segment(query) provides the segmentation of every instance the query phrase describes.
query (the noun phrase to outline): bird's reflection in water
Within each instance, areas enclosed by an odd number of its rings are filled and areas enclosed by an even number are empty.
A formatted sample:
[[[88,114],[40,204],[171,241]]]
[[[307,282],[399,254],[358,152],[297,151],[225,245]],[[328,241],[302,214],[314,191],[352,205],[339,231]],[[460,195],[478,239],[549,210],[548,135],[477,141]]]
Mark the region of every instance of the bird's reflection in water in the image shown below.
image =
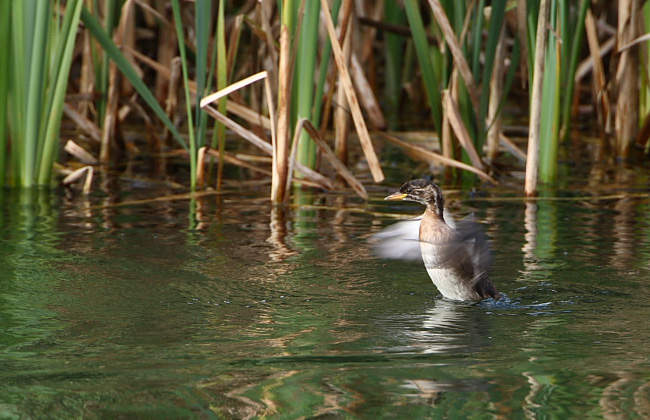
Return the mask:
[[[390,321],[389,329],[391,333],[400,336],[401,346],[401,351],[425,354],[457,353],[461,351],[466,352],[474,352],[480,350],[485,344],[489,333],[487,329],[485,311],[478,308],[476,303],[451,301],[444,299],[434,300],[432,307],[422,314],[398,316]],[[391,351],[400,351],[397,347]]]
[[[449,361],[449,355],[459,355],[459,363],[465,363],[465,355],[480,353],[489,345],[490,331],[485,312],[486,305],[494,305],[493,301],[485,301],[481,303],[460,302],[443,299],[437,299],[424,313],[417,315],[407,315],[399,319],[391,320],[389,333],[398,335],[402,345],[388,350],[392,352],[431,355],[424,359],[435,365],[440,356]],[[461,378],[449,375],[438,369],[421,369],[422,374],[405,379],[401,385],[406,391],[409,398],[435,406],[441,404],[447,393],[481,391],[489,388],[488,380],[479,377]],[[439,372],[434,377],[433,372]]]

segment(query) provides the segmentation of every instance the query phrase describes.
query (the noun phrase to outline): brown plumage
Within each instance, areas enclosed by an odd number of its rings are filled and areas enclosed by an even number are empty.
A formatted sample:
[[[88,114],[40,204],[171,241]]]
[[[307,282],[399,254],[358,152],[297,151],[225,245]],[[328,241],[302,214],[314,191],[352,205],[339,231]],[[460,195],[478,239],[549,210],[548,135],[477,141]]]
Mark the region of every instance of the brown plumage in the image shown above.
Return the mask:
[[[488,244],[480,228],[474,223],[467,221],[460,221],[456,228],[449,226],[443,218],[444,210],[442,193],[437,185],[426,180],[418,179],[404,184],[399,191],[385,198],[388,200],[399,200],[414,201],[425,205],[426,209],[419,226],[419,242],[423,261],[432,280],[443,296],[450,299],[475,301],[491,297],[499,300],[500,296],[487,274],[491,264],[491,257]]]

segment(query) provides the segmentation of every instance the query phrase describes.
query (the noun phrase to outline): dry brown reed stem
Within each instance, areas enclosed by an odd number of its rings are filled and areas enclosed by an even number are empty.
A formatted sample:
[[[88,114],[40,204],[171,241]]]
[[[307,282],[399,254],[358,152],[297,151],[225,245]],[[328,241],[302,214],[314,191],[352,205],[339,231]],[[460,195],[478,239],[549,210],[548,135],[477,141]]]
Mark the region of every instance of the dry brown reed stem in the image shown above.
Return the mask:
[[[231,84],[224,88],[218,91],[208,95],[204,97],[200,100],[200,107],[203,107],[218,100],[219,99],[232,93],[244,87],[262,79],[266,79],[268,75],[268,71],[262,71],[239,81]]]
[[[487,154],[488,159],[493,160],[497,158],[499,147],[499,141],[502,134],[502,120],[499,108],[503,91],[504,63],[505,53],[505,24],[501,29],[495,53],[493,69],[490,82],[490,93],[488,115]]]
[[[238,15],[234,19],[228,41],[227,46],[229,46],[227,50],[227,60],[228,76],[232,75],[234,63],[237,52],[243,24],[244,15]]]
[[[65,115],[69,118],[75,123],[77,127],[84,131],[91,139],[97,142],[101,142],[101,131],[94,122],[85,117],[81,112],[79,112],[72,106],[65,102],[63,106],[63,111]]]
[[[336,154],[341,161],[347,164],[348,160],[348,142],[350,123],[349,107],[342,83],[336,84],[337,94],[336,107],[334,111],[335,148]],[[346,64],[350,64],[352,52],[352,36],[349,27],[351,24],[348,20],[347,29],[341,32],[347,34],[342,41],[342,48],[345,58]]]
[[[585,76],[586,77],[592,71],[595,64],[594,63],[593,57],[590,55],[584,59],[577,67],[574,79],[577,86]],[[600,45],[599,52],[599,56],[601,60],[606,55],[613,51],[616,45],[616,36],[612,36]],[[589,10],[588,13],[592,13]],[[593,14],[592,19],[593,21]]]
[[[524,163],[526,163],[527,159],[526,153],[521,150],[516,144],[502,133],[501,133],[500,137],[500,141],[501,145],[507,149],[510,153]]]
[[[443,112],[442,119],[441,148],[442,154],[449,159],[454,159],[453,135],[447,112]],[[449,84],[449,91],[456,92],[458,73],[457,68],[454,67],[451,74]],[[447,167],[445,170],[445,176],[448,181],[452,179],[452,173],[451,168]]]
[[[464,124],[455,102],[447,89],[442,91],[443,102],[443,106],[456,137],[461,145],[466,151],[471,161],[473,166],[482,171],[484,171],[484,166],[471,140],[471,138]]]
[[[231,100],[227,101],[227,110],[250,123],[259,125],[266,129],[271,129],[271,123],[269,118],[245,106]],[[174,66],[172,65],[171,70],[158,62],[143,54],[135,50],[130,49],[127,47],[124,49],[134,56],[138,60],[144,63],[160,74],[159,75],[166,79],[174,78],[175,76]],[[189,88],[192,95],[196,95],[196,82],[192,80],[189,80]],[[178,63],[179,78],[180,76],[180,58]]]
[[[630,48],[639,44],[650,40],[650,33],[646,33],[646,34],[640,36],[631,41],[627,44],[617,49],[619,54],[625,51]]]
[[[219,112],[214,108],[208,105],[203,108],[207,113],[230,129],[237,135],[250,142],[269,156],[273,156],[273,149],[272,145],[253,133]],[[336,185],[329,179],[317,172],[299,163],[296,163],[296,170],[300,171],[305,177],[319,187],[328,190],[336,190]]]
[[[68,141],[64,147],[64,151],[65,151],[76,158],[82,163],[90,165],[96,165],[98,162],[96,158],[91,154],[72,140],[68,140]]]
[[[545,58],[547,33],[548,17],[550,5],[548,0],[541,0],[538,18],[536,40],[533,83],[530,109],[529,132],[527,159],[525,182],[525,195],[529,197],[536,195],[537,182],[538,176],[539,150],[539,138],[541,111],[544,66]]]
[[[83,94],[95,91],[95,75],[93,67],[93,60],[91,44],[92,40],[92,37],[88,29],[83,30],[82,50],[81,67],[80,71],[79,90],[80,94]],[[78,114],[81,117],[87,119],[90,108],[91,101],[80,101],[77,106]]]
[[[596,99],[597,111],[600,122],[605,131],[609,133],[610,109],[609,98],[606,89],[606,80],[604,66],[601,58],[601,54],[596,25],[591,9],[588,9],[585,19],[585,26],[590,53],[591,61],[593,68],[593,75],[594,95]]]
[[[639,78],[639,61],[636,47],[620,52],[615,81],[616,93],[616,105],[615,122],[617,155],[624,158],[628,156],[630,148],[636,138],[638,130]],[[618,18],[617,45],[622,47],[630,43],[636,38],[639,4],[639,0],[618,0]]]
[[[94,168],[91,166],[85,166],[74,171],[67,175],[62,181],[63,185],[69,185],[79,180],[85,175],[85,180],[84,185],[82,191],[85,195],[89,194],[91,189],[94,171]]]
[[[290,111],[291,63],[290,59],[291,53],[291,39],[287,25],[283,22],[281,25],[280,42],[279,68],[278,73],[278,116],[276,130],[276,137],[273,143],[273,162],[271,196],[272,203],[283,203],[286,191],[286,182],[288,174],[288,158],[290,139]]]
[[[422,147],[411,144],[387,133],[383,132],[376,132],[380,135],[392,143],[414,152],[420,157],[434,162],[440,164],[454,167],[474,173],[485,181],[488,181],[494,184],[499,184],[495,179],[485,172],[475,167],[456,160],[448,158],[438,153],[426,149]]]
[[[274,2],[267,1],[260,3],[258,9],[263,31],[262,37],[265,39],[268,52],[271,58],[270,62],[271,68],[268,69],[272,83],[276,83],[278,79],[278,72],[279,54],[275,42],[273,38],[272,21]],[[256,25],[250,25],[252,29]]]
[[[379,129],[386,129],[386,120],[380,106],[374,91],[371,86],[355,53],[352,51],[350,63],[351,74],[356,87],[359,93],[361,103],[366,111],[372,127]]]
[[[337,66],[332,66],[331,70],[328,74],[326,85],[329,87],[323,99],[323,115],[321,119],[321,125],[320,129],[323,134],[329,125],[329,121],[332,108],[332,104],[335,88],[341,90],[342,88],[340,83],[335,83],[338,70]],[[353,0],[345,0],[342,5],[341,11],[339,12],[340,20],[339,44],[343,46],[345,43],[350,25],[350,21],[353,10]],[[324,14],[321,14],[321,20],[325,20]],[[339,102],[343,103],[340,99],[339,97]]]
[[[517,33],[520,43],[520,63],[522,74],[528,74],[528,63],[527,61],[528,57],[527,26],[527,0],[517,0],[516,12],[517,18]],[[521,78],[522,84],[522,88],[526,86],[527,78],[523,77]]]
[[[334,57],[337,65],[340,77],[340,81],[343,85],[362,148],[372,175],[375,182],[380,182],[384,180],[384,175],[382,169],[375,151],[362,114],[360,109],[359,104],[345,61],[340,45],[337,39],[336,33],[328,5],[327,0],[321,0],[321,5],[325,19]]]
[[[318,131],[309,120],[302,119],[302,126],[309,134],[320,149],[324,156],[333,166],[337,172],[347,183],[361,198],[366,199],[368,198],[368,194],[363,186],[342,162],[338,159],[336,155],[322,137]]]
[[[266,169],[260,168],[234,156],[226,152],[225,152],[223,156],[223,160],[228,163],[237,166],[248,169],[252,171],[260,173],[270,177],[272,173]],[[204,147],[200,149],[206,149],[204,155],[204,160],[198,160],[204,163],[209,162],[208,156],[210,156],[219,159],[220,154],[218,150]]]
[[[458,70],[465,83],[476,115],[479,115],[480,103],[478,95],[479,90],[474,80],[471,69],[465,58],[461,47],[444,10],[439,0],[429,0],[429,4],[438,23],[443,33],[445,40],[451,52],[454,59],[454,65]]]
[[[118,121],[118,108],[122,77],[115,64],[112,60],[109,65],[109,70],[108,89],[101,141],[100,156],[100,161],[106,165],[110,160],[111,140],[115,138]],[[130,22],[133,11],[133,0],[127,0],[122,6],[119,23],[114,35],[114,41],[117,46],[121,47],[126,36],[126,25]]]
[[[182,66],[180,57],[176,57],[171,60],[167,88],[167,97],[165,105],[165,111],[167,116],[173,121],[173,118],[178,107],[179,99],[179,90],[178,88],[181,81],[182,71]],[[164,137],[171,137],[171,134],[166,126],[165,128]],[[157,80],[164,80],[164,77],[158,77]],[[194,83],[194,95],[196,92],[196,86]],[[162,75],[159,71],[158,76]]]

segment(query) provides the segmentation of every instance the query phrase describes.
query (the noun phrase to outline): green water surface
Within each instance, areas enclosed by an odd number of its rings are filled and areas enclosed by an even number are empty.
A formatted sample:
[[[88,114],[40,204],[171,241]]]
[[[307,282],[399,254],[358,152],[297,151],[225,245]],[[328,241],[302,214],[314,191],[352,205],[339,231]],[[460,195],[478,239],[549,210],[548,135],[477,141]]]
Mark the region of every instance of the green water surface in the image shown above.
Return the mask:
[[[459,214],[473,211],[484,224],[496,254],[492,280],[507,297],[505,302],[460,303],[441,300],[421,264],[377,259],[371,252],[367,236],[394,222],[387,212],[418,214],[422,210],[413,204],[384,204],[378,190],[368,205],[338,194],[306,198],[330,208],[273,210],[263,198],[238,196],[101,208],[103,198],[63,200],[56,193],[19,198],[5,195],[0,218],[0,419],[81,418],[273,419],[602,418],[650,418],[650,210],[647,198],[570,201],[479,201],[462,192],[447,202]]]

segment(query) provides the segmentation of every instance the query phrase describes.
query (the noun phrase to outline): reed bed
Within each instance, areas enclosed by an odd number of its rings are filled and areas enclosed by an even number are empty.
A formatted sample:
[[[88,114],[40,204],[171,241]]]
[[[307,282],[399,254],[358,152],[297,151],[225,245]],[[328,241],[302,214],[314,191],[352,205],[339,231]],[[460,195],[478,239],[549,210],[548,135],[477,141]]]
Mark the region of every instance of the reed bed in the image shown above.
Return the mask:
[[[332,190],[350,189],[365,199],[368,195],[364,183],[384,180],[382,148],[387,141],[424,160],[456,170],[446,175],[497,183],[504,173],[498,169],[503,162],[526,162],[525,195],[534,196],[539,183],[556,183],[559,145],[571,136],[576,118],[589,111],[600,136],[609,144],[612,158],[625,159],[650,150],[650,91],[647,37],[640,32],[650,26],[650,5],[633,0],[611,2],[534,0],[402,0],[367,1],[337,0],[234,1],[224,0],[114,0],[22,1],[0,0],[0,39],[10,50],[0,57],[0,182],[13,186],[53,185],[54,165],[63,149],[68,159],[60,159],[65,183],[84,182],[84,191],[90,191],[94,166],[115,166],[147,151],[160,160],[168,153],[186,157],[190,171],[190,189],[221,188],[225,165],[234,165],[271,180],[271,201],[285,204],[296,184]],[[528,112],[528,142],[508,138],[504,132],[504,111],[514,105]],[[404,140],[402,119],[417,113],[431,130],[432,147],[424,148]],[[351,139],[356,139],[371,178],[347,166]],[[256,149],[245,160],[237,156],[243,145],[225,147],[227,131]],[[147,142],[137,144],[124,140],[130,126],[145,125]],[[58,133],[62,118],[76,128],[77,134],[62,139]]]

